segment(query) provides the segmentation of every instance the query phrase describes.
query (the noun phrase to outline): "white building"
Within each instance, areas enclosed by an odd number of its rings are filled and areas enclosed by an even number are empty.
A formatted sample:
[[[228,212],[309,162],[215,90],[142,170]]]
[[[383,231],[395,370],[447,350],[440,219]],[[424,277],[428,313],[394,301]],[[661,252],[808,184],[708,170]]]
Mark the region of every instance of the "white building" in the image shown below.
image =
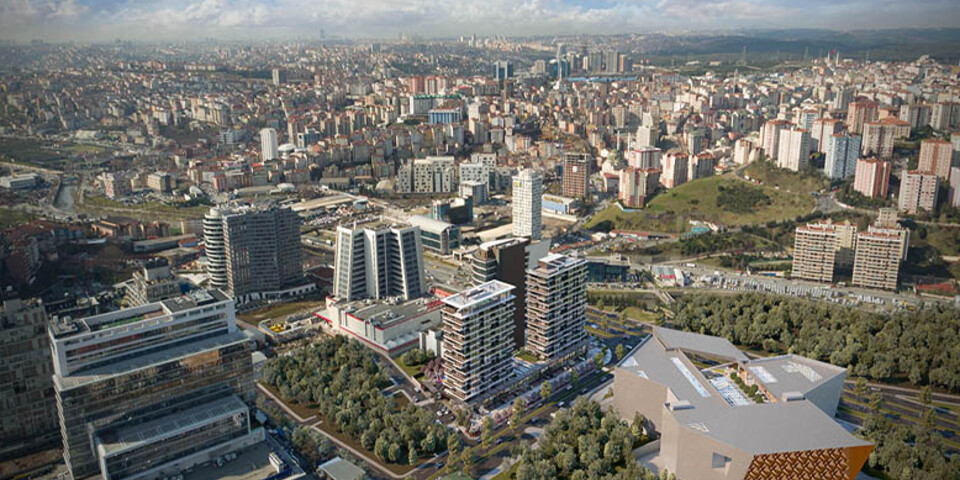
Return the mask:
[[[856,171],[857,161],[859,157],[861,148],[861,137],[857,135],[843,134],[836,134],[827,137],[825,148],[825,174],[832,179],[844,179],[855,175]]]
[[[513,190],[512,194],[513,210],[512,220],[513,224],[513,235],[517,237],[526,237],[532,240],[540,240],[542,231],[542,210],[543,178],[540,172],[526,168],[513,177]]]
[[[799,129],[797,130],[781,130],[777,156],[777,165],[781,168],[797,171],[806,168],[809,161],[811,140],[810,133],[806,130]]]
[[[406,227],[380,222],[372,222],[359,226],[348,227],[339,226],[337,230],[333,295],[343,301],[371,298],[401,297],[408,300],[422,296],[426,290],[424,274],[420,227]]]
[[[260,131],[261,151],[261,160],[267,161],[279,158],[278,151],[278,142],[276,129],[271,128],[265,128]]]

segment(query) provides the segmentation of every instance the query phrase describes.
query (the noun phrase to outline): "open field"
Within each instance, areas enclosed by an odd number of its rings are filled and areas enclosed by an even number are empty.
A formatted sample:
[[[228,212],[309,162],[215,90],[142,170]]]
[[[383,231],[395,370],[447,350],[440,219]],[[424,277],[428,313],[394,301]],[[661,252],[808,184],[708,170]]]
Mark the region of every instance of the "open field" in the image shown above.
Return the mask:
[[[757,186],[728,175],[705,178],[686,183],[669,191],[661,193],[651,200],[645,209],[639,212],[624,212],[615,204],[595,215],[584,227],[590,229],[612,229],[641,230],[668,233],[679,233],[688,229],[688,220],[699,220],[717,222],[730,226],[757,224],[794,218],[811,212],[815,206],[815,200],[810,196],[772,188],[768,186]],[[731,197],[735,200],[742,196],[747,204],[735,206],[724,205]],[[724,197],[722,192],[729,192]]]
[[[744,170],[744,174],[752,179],[757,180],[764,186],[771,187],[777,187],[781,190],[802,195],[808,195],[812,192],[824,190],[829,187],[830,183],[828,178],[818,173],[800,173],[778,168],[773,164],[767,161],[758,161],[752,163]]]
[[[2,229],[28,222],[36,217],[30,213],[8,208],[0,207],[0,229]]]

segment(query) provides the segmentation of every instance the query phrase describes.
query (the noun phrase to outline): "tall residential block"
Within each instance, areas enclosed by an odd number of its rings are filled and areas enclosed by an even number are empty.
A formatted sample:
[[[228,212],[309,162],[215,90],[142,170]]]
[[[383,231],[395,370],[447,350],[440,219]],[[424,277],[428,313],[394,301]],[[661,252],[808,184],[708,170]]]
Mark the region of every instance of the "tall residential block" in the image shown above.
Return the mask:
[[[288,295],[306,287],[303,274],[303,257],[300,238],[300,217],[289,208],[270,203],[214,207],[206,214],[203,221],[207,269],[214,287],[223,289],[240,303],[261,299]]]
[[[552,361],[561,359],[585,345],[586,297],[587,268],[585,260],[552,253],[539,261],[536,267],[527,272],[526,286],[527,290],[526,307],[527,316],[526,349],[543,360]]]
[[[892,167],[891,162],[886,161],[875,158],[861,158],[856,160],[856,170],[854,182],[854,190],[869,198],[886,198],[888,192],[890,175]]]
[[[818,118],[813,121],[813,125],[811,131],[811,136],[814,150],[824,153],[827,146],[827,140],[832,136],[841,133],[842,121],[834,118]]]
[[[910,213],[916,213],[921,209],[931,212],[935,210],[937,202],[939,183],[939,178],[935,173],[927,171],[904,171],[901,181],[898,207],[900,211]]]
[[[869,122],[864,125],[863,132],[863,139],[861,148],[863,156],[876,156],[883,159],[892,158],[894,151],[894,147],[896,139],[909,137],[910,133],[910,128],[908,123],[892,117],[889,117],[877,122]]]
[[[261,160],[266,161],[273,160],[279,158],[277,131],[272,128],[265,128],[260,131],[261,153]]]
[[[855,134],[863,134],[865,124],[878,120],[878,103],[870,100],[861,100],[849,104],[846,124],[849,131]]]
[[[688,178],[689,174],[688,170],[689,166],[689,156],[682,153],[670,153],[663,157],[663,170],[660,176],[660,181],[663,186],[668,189],[673,188],[686,182]]]
[[[918,168],[919,170],[932,172],[937,175],[940,179],[945,180],[949,179],[954,154],[953,151],[953,146],[950,141],[939,139],[926,139],[921,142]]]
[[[770,120],[765,123],[761,129],[760,140],[760,145],[768,159],[775,160],[778,154],[780,138],[783,130],[789,129],[790,122],[783,120]]]
[[[511,360],[515,348],[513,340],[514,286],[498,281],[491,281],[466,290],[458,294],[444,298],[441,313],[443,325],[443,348],[442,355],[445,377],[443,388],[446,395],[457,401],[467,403],[484,399],[511,380]]]
[[[542,232],[542,208],[543,178],[541,172],[530,169],[524,169],[513,177],[512,190],[512,227],[514,236],[530,238],[532,240],[540,240]]]
[[[861,145],[861,137],[855,135],[835,134],[826,138],[825,153],[825,164],[824,171],[827,176],[832,179],[844,179],[855,175],[857,162],[860,155]]]
[[[567,197],[576,198],[586,198],[589,194],[592,156],[585,153],[563,153],[562,169],[563,174],[562,183],[562,195]]]
[[[346,301],[368,298],[377,299],[392,297],[402,297],[406,300],[417,298],[426,293],[421,232],[418,226],[401,226],[376,220],[367,224],[338,227],[335,257],[333,295],[339,299]]]
[[[232,451],[263,441],[263,429],[252,427],[250,406],[255,398],[251,352],[252,335],[236,328],[234,301],[218,290],[196,290],[188,296],[80,319],[67,319],[51,322],[49,329],[54,371],[53,379],[66,464],[72,477],[77,480],[98,475],[104,479],[150,479],[174,475],[197,464],[207,462]]]
[[[806,168],[808,164],[811,150],[811,139],[810,134],[807,130],[799,129],[794,130],[781,130],[777,158],[777,165],[781,168],[787,169],[796,172]]]
[[[8,290],[0,314],[0,458],[7,458],[29,453],[41,447],[55,443],[59,437],[56,404],[51,376],[53,372],[48,338],[46,334],[47,316],[43,305],[39,299],[21,300]]]
[[[871,229],[866,232],[859,233],[857,237],[857,246],[852,283],[857,286],[890,290],[896,290],[900,264],[905,254],[905,242],[906,238],[904,234],[883,229]]]
[[[794,254],[791,277],[795,278],[826,283],[832,282],[836,263],[836,257],[839,243],[835,229],[825,225],[807,225],[796,228]]]
[[[960,208],[960,166],[956,167],[952,166],[948,184],[948,199],[949,205],[956,208]]]
[[[643,169],[632,167],[628,167],[619,172],[620,177],[619,182],[619,198],[624,206],[634,208],[642,208],[645,204],[646,199],[653,194],[657,186],[660,182],[660,170],[656,169]]]
[[[525,238],[510,238],[481,244],[470,258],[470,270],[472,282],[477,285],[496,280],[515,286],[513,293],[515,300],[513,338],[516,349],[522,348],[525,343],[526,321],[526,273],[529,257],[528,247],[531,242]]]

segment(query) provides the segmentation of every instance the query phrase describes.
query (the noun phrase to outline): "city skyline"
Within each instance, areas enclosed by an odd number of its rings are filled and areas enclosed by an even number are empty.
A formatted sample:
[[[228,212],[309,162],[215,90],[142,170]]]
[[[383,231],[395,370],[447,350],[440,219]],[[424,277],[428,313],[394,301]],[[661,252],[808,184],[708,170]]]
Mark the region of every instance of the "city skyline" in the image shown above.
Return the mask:
[[[960,24],[960,13],[950,1],[936,0],[908,3],[889,0],[840,2],[783,0],[764,2],[748,0],[526,0],[519,2],[497,0],[480,4],[452,0],[430,1],[422,0],[349,2],[340,0],[313,2],[302,0],[179,0],[143,3],[124,0],[10,0],[0,4],[1,39],[21,41],[39,39],[51,41],[111,41],[117,39],[150,41],[216,38],[252,40],[303,38],[317,38],[326,35],[356,38],[391,38],[404,33],[426,37],[457,37],[463,35],[548,35],[680,32],[732,31],[739,29],[769,29],[810,28],[837,30],[903,28],[948,28]]]

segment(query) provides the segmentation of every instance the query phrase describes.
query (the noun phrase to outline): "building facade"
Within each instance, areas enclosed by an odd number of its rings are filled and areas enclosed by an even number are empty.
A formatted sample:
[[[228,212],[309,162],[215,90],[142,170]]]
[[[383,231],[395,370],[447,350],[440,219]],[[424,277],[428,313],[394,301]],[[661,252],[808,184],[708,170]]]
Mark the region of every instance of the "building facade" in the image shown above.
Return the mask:
[[[265,162],[279,158],[278,142],[277,131],[272,128],[265,128],[260,131],[261,155],[261,160]]]
[[[829,136],[825,139],[826,143],[824,150],[825,152],[825,164],[824,171],[827,176],[832,179],[845,179],[855,175],[856,171],[857,161],[859,159],[861,148],[861,137],[854,135],[835,134]]]
[[[950,175],[950,170],[953,165],[953,146],[950,141],[938,139],[926,139],[921,141],[918,170],[932,172],[938,176],[941,180],[948,180]]]
[[[887,231],[888,229],[871,229],[866,232],[859,233],[857,237],[857,247],[852,282],[856,286],[889,290],[896,290],[900,264],[905,255],[906,249],[905,243],[906,239],[905,232]]]
[[[806,168],[808,164],[811,150],[811,138],[808,130],[797,129],[793,130],[781,130],[777,158],[777,165],[781,168],[787,169],[796,172]]]
[[[542,233],[542,209],[543,177],[540,172],[526,168],[513,177],[512,194],[512,221],[513,235],[517,237],[526,237],[532,240],[540,240]]]
[[[587,198],[589,192],[592,158],[589,154],[583,153],[563,153],[563,159],[562,170],[563,174],[562,185],[562,195],[567,197],[576,198]]]
[[[514,323],[513,318],[515,305],[512,291],[515,287],[499,281],[491,281],[466,290],[458,294],[444,298],[441,311],[443,326],[443,361],[445,377],[443,388],[445,395],[458,402],[471,403],[487,397],[511,379],[511,361],[515,346],[512,338]]]
[[[905,171],[902,176],[899,196],[898,207],[901,212],[916,213],[922,209],[930,212],[934,211],[937,203],[939,183],[939,178],[935,173],[927,171]]]
[[[380,299],[390,297],[401,297],[408,300],[420,297],[426,293],[420,228],[415,226],[405,227],[383,222],[373,222],[363,225],[350,227],[338,226],[335,257],[333,294],[343,302],[367,298]]]
[[[888,192],[890,175],[892,168],[891,162],[882,160],[877,158],[861,158],[856,160],[856,170],[854,182],[854,190],[869,198],[886,198]]]
[[[526,310],[527,314],[526,329],[526,349],[541,359],[552,362],[560,359],[582,348],[585,344],[587,266],[585,260],[556,254],[552,254],[540,260],[535,268],[528,270],[526,282]]]

